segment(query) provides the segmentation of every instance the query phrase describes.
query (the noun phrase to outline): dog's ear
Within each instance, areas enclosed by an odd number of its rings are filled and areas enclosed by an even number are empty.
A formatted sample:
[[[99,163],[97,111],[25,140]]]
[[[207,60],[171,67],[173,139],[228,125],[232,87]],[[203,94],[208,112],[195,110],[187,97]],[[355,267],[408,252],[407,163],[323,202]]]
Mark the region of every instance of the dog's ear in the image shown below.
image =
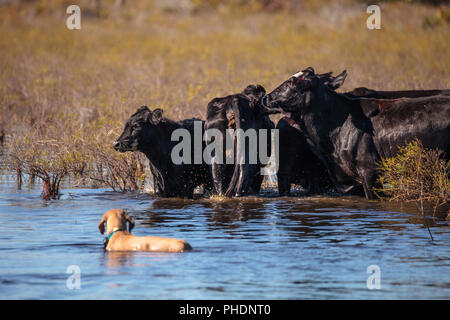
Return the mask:
[[[134,219],[124,211],[123,212],[123,216],[126,220],[128,223],[128,232],[130,232],[130,234],[135,225]]]
[[[98,228],[101,234],[104,234],[105,230],[105,225],[104,225],[106,221],[106,215],[104,215],[98,225]]]

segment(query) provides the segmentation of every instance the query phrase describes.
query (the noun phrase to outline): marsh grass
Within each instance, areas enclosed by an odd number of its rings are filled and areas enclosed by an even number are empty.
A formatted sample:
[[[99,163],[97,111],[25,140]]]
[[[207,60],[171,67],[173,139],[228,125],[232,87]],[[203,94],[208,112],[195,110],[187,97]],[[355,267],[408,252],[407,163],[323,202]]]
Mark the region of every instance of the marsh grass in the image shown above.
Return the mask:
[[[40,164],[50,176],[74,177],[75,184],[106,185],[116,190],[134,190],[149,182],[146,160],[132,153],[119,154],[111,148],[112,142],[118,137],[127,118],[141,105],[163,108],[166,116],[175,120],[196,117],[204,119],[206,105],[212,98],[239,92],[247,85],[258,83],[270,91],[292,74],[310,65],[320,72],[347,70],[349,75],[342,91],[359,86],[388,90],[446,88],[450,87],[450,27],[445,18],[424,27],[424,21],[437,16],[437,10],[448,12],[448,6],[436,7],[398,3],[382,3],[382,30],[366,29],[366,5],[358,1],[331,2],[315,1],[295,9],[268,9],[263,6],[226,8],[222,6],[203,9],[200,2],[186,10],[168,10],[166,4],[159,6],[160,1],[134,1],[119,5],[121,1],[79,1],[82,12],[82,30],[68,30],[65,25],[67,1],[10,2],[0,9],[0,129],[3,133],[4,146],[11,170],[17,171],[17,177],[39,171],[31,164]]]

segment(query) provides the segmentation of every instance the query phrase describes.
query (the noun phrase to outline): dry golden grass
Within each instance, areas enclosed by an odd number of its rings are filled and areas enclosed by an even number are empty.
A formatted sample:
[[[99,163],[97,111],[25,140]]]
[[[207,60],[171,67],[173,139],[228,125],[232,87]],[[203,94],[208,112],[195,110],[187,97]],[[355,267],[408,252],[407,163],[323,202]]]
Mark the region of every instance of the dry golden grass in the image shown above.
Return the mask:
[[[366,29],[366,4],[347,0],[341,5],[319,2],[296,11],[265,12],[250,8],[246,11],[232,10],[173,10],[156,2],[134,1],[117,8],[112,1],[103,1],[100,8],[87,1],[81,1],[82,30],[68,30],[65,25],[67,1],[38,1],[28,5],[10,5],[0,9],[0,129],[5,131],[10,142],[32,130],[49,139],[77,141],[84,158],[94,163],[99,160],[91,145],[99,146],[98,153],[115,154],[110,147],[113,140],[119,135],[125,120],[141,105],[163,108],[166,116],[176,120],[193,117],[204,118],[206,105],[212,98],[239,92],[249,83],[260,83],[269,91],[300,69],[312,66],[319,72],[348,70],[349,76],[342,90],[350,90],[358,86],[387,90],[445,88],[450,87],[450,26],[445,18],[449,9],[398,3],[381,4],[382,30],[370,30]],[[50,124],[54,130],[45,130]]]

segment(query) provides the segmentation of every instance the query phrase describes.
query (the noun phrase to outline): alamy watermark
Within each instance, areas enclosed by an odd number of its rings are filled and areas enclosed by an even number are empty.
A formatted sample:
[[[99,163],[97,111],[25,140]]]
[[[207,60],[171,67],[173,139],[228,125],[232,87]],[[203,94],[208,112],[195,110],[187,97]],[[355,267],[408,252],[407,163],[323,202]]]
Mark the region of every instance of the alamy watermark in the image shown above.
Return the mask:
[[[72,274],[67,278],[66,283],[66,288],[70,290],[76,290],[81,289],[81,268],[77,265],[71,265],[67,267],[66,272],[68,274]]]
[[[377,290],[381,289],[381,268],[377,265],[370,265],[371,266],[368,266],[366,271],[368,274],[372,274],[367,278],[366,285],[369,290]]]
[[[174,130],[171,136],[171,141],[180,141],[171,149],[171,159],[174,164],[200,164],[205,163],[209,165],[213,164],[261,164],[267,166],[261,169],[261,175],[270,175],[275,174],[278,170],[279,148],[279,129],[249,129],[245,130],[241,129],[227,129],[224,135],[220,130],[213,128],[207,129],[202,136],[202,129],[203,125],[201,121],[194,121],[194,132],[193,136],[187,129],[181,128]],[[206,147],[203,150],[203,141],[207,143]],[[193,145],[193,158],[191,151]]]
[[[370,5],[369,7],[368,5],[366,12],[371,15],[367,18],[366,23],[367,28],[371,30],[377,29],[381,29],[381,10],[379,6],[377,5]]]
[[[67,7],[66,12],[66,13],[71,15],[66,19],[66,25],[69,30],[77,29],[81,29],[81,10],[79,6],[77,5],[71,5]]]

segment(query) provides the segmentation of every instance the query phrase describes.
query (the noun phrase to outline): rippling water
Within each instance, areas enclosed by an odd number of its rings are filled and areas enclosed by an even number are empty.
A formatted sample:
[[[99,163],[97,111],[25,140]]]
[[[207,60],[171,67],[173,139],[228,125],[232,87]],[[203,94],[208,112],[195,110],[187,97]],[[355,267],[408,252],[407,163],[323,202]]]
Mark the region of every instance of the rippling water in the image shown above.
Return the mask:
[[[442,219],[429,219],[430,229],[436,241],[431,241],[428,232],[414,207],[393,206],[356,197],[276,198],[276,192],[266,192],[263,196],[234,199],[200,199],[196,200],[160,199],[144,194],[121,194],[102,189],[65,189],[62,198],[57,201],[44,201],[40,199],[40,186],[16,190],[13,182],[3,179],[0,183],[0,299],[330,299],[450,299],[449,222]],[[127,253],[105,253],[102,246],[103,236],[98,232],[97,225],[103,213],[112,208],[125,208],[136,218],[135,234],[185,238],[195,249],[191,252],[178,254],[133,252]],[[371,265],[379,265],[381,289],[369,290],[366,283],[369,275],[366,268]],[[70,290],[67,286],[67,268],[73,264],[80,268],[80,289]]]

